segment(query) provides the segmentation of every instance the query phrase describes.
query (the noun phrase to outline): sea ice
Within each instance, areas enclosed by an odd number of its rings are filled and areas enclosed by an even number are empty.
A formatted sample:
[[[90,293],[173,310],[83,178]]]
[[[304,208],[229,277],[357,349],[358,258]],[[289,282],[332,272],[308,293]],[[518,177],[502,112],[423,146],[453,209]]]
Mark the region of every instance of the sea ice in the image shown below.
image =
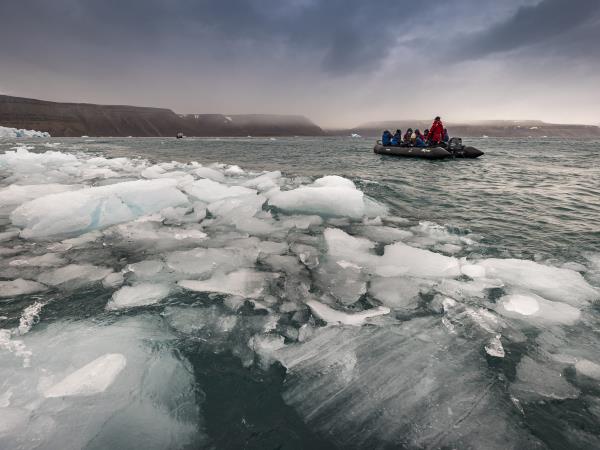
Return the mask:
[[[575,368],[578,374],[591,378],[595,380],[600,381],[600,365],[588,360],[583,359],[576,362],[575,364]]]
[[[484,448],[489,450],[535,448],[536,439],[523,427],[519,426],[520,420],[503,399],[504,393],[497,381],[482,369],[485,364],[480,348],[470,340],[448,333],[436,317],[410,319],[396,326],[326,327],[315,329],[314,334],[303,342],[287,345],[273,354],[286,368],[283,397],[313,428],[330,436],[343,448]]]
[[[130,264],[127,266],[127,270],[134,273],[137,278],[150,278],[156,275],[161,272],[164,266],[162,262],[158,260],[147,260],[136,263]]]
[[[33,130],[21,129],[0,126],[0,138],[48,138],[52,136],[47,132]]]
[[[529,290],[549,300],[569,303],[574,306],[580,306],[584,303],[600,298],[600,292],[588,284],[581,274],[572,270],[547,266],[531,261],[515,259],[487,259],[477,263],[486,269],[487,276],[501,279],[508,284]]]
[[[522,400],[529,401],[538,400],[542,398],[561,400],[572,398],[577,398],[579,395],[579,390],[570,384],[568,382],[562,374],[559,369],[542,364],[527,356],[523,356],[520,361],[517,367],[516,381],[511,386],[511,390],[515,396]]]
[[[124,286],[113,294],[112,298],[106,306],[106,310],[114,310],[148,305],[157,303],[169,295],[170,291],[170,287],[166,284],[152,283],[142,283],[132,286]]]
[[[43,284],[33,281],[19,278],[11,281],[0,281],[0,297],[12,297],[20,295],[25,295],[29,294],[44,291],[48,288]]]
[[[81,189],[81,185],[68,185],[53,183],[48,184],[22,185],[13,184],[0,190],[0,208],[8,205],[15,206],[46,195]]]
[[[194,441],[202,438],[202,425],[196,405],[195,391],[197,387],[188,364],[174,354],[171,343],[174,336],[166,330],[161,320],[144,315],[121,319],[104,325],[91,321],[57,321],[24,335],[23,342],[31,352],[31,366],[24,369],[10,354],[0,351],[0,376],[4,390],[11,390],[10,405],[0,409],[0,447],[10,449],[46,448],[51,449],[100,448],[129,448],[133,443],[146,449],[179,448],[200,444]]]
[[[256,194],[256,191],[242,186],[230,186],[208,179],[202,179],[184,185],[183,190],[196,199],[208,203],[215,202],[226,198],[252,194]]]
[[[206,276],[217,270],[224,272],[229,272],[244,267],[250,268],[253,267],[258,256],[258,249],[253,247],[248,248],[197,248],[186,251],[180,251],[169,253],[166,260],[167,266],[181,274],[199,276]]]
[[[187,197],[176,189],[174,180],[166,179],[160,180],[141,180],[48,195],[25,203],[13,211],[10,217],[13,224],[24,229],[20,235],[25,238],[31,238],[72,233],[81,233],[136,219],[141,216],[159,211],[169,206],[178,206],[189,203]]]
[[[201,167],[194,170],[193,172],[197,177],[209,179],[218,182],[225,182],[225,177],[223,173],[217,170],[206,167]]]
[[[180,286],[186,289],[202,292],[214,292],[241,296],[247,298],[259,298],[263,293],[267,282],[275,278],[277,274],[256,271],[247,269],[241,269],[225,275],[221,274],[217,274],[207,280],[202,281],[190,280],[184,280],[177,282]]]
[[[259,190],[261,192],[267,191],[271,189],[276,188],[279,186],[278,182],[281,178],[282,175],[280,171],[274,171],[272,172],[268,172],[257,177],[244,182],[243,186]]]
[[[345,261],[328,261],[319,265],[317,269],[313,271],[313,275],[316,285],[323,291],[330,294],[341,303],[345,305],[349,305],[355,303],[367,290],[366,284],[368,279],[367,275],[362,272],[360,267]]]
[[[502,343],[500,339],[501,335],[497,335],[492,337],[484,347],[487,354],[496,357],[501,358],[505,357],[505,352]]]
[[[409,231],[387,226],[374,226],[368,225],[357,228],[358,233],[371,240],[385,244],[391,244],[398,241],[404,241],[412,237],[413,233]]]
[[[118,353],[106,354],[97,358],[69,375],[59,382],[44,391],[45,398],[75,396],[85,396],[94,395],[105,391],[114,381],[119,374],[126,366],[126,359],[124,355]]]
[[[302,186],[291,190],[274,193],[269,200],[269,204],[284,211],[307,214],[315,214],[325,216],[360,218],[364,215],[370,215],[372,210],[367,203],[363,193],[355,187],[351,181],[340,177],[324,177],[317,180],[310,186]]]
[[[41,273],[38,277],[38,281],[45,284],[55,286],[66,286],[74,288],[79,287],[101,280],[111,273],[111,269],[104,267],[87,264],[77,265],[79,264],[71,264],[60,268]]]
[[[510,294],[501,298],[498,302],[497,311],[501,314],[508,317],[517,318],[536,323],[559,324],[572,325],[578,321],[581,315],[580,311],[572,306],[559,302],[547,300],[535,294]]]
[[[378,274],[386,276],[401,275],[427,278],[447,277],[452,278],[460,275],[460,265],[456,258],[446,256],[426,250],[415,248],[399,242],[391,245],[386,246],[377,270]]]
[[[373,317],[389,314],[390,310],[389,308],[381,306],[359,312],[349,313],[334,309],[322,303],[315,300],[309,300],[306,304],[308,305],[315,316],[328,323],[335,324],[342,324],[346,325],[359,326],[369,319]]]
[[[47,253],[41,256],[27,257],[19,257],[14,259],[9,262],[9,266],[18,267],[30,266],[39,267],[51,267],[60,266],[66,263],[65,259],[55,253]]]
[[[414,309],[418,307],[420,293],[431,289],[433,283],[428,280],[409,277],[376,277],[371,282],[369,286],[369,294],[376,299],[380,301],[385,305],[393,309],[410,310]]]

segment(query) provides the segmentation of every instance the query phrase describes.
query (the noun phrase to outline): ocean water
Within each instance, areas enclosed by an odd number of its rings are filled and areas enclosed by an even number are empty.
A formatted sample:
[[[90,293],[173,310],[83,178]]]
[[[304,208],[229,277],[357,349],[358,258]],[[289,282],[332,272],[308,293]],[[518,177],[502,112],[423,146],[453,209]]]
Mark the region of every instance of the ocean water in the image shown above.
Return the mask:
[[[0,448],[420,448],[551,449],[600,447],[600,169],[600,140],[464,139],[486,153],[476,160],[425,161],[374,155],[371,140],[346,138],[143,139],[57,138],[0,141]]]

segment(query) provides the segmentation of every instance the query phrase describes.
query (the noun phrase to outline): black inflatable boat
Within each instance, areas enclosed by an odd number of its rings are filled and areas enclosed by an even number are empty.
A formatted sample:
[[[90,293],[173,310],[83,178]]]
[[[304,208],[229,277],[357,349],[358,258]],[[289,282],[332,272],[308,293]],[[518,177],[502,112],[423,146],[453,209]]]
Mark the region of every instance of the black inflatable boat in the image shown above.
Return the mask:
[[[407,157],[413,157],[436,160],[436,159],[459,158],[477,158],[485,153],[473,147],[462,145],[462,140],[459,138],[452,138],[445,148],[440,146],[426,147],[416,147],[404,145],[398,146],[383,146],[381,141],[377,141],[374,150],[375,153],[394,156]]]

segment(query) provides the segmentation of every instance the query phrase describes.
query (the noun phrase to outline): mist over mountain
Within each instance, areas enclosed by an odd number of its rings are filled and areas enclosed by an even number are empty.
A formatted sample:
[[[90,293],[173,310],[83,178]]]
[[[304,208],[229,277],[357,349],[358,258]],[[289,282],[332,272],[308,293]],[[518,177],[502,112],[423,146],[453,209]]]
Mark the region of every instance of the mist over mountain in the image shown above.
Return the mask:
[[[600,138],[600,127],[594,125],[562,124],[547,123],[539,120],[482,120],[464,123],[444,122],[451,136],[476,137],[486,136],[491,137],[545,137]],[[380,136],[383,130],[388,129],[392,132],[399,128],[404,131],[409,128],[418,128],[422,131],[432,125],[432,120],[388,120],[390,121],[369,122],[350,129],[329,131],[333,134],[345,135],[355,133],[363,136],[376,137]]]

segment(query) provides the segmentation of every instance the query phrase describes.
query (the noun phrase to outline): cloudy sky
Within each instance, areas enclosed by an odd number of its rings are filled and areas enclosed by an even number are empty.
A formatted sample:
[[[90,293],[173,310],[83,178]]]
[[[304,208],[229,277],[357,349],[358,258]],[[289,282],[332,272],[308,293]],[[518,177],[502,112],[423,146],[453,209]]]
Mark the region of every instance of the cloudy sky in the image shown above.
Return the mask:
[[[127,0],[0,0],[0,93],[61,101],[79,101],[168,107],[180,113],[302,113],[324,127],[351,126],[373,120],[430,118],[438,114],[451,121],[494,119],[536,119],[567,123],[600,123],[600,0]]]

